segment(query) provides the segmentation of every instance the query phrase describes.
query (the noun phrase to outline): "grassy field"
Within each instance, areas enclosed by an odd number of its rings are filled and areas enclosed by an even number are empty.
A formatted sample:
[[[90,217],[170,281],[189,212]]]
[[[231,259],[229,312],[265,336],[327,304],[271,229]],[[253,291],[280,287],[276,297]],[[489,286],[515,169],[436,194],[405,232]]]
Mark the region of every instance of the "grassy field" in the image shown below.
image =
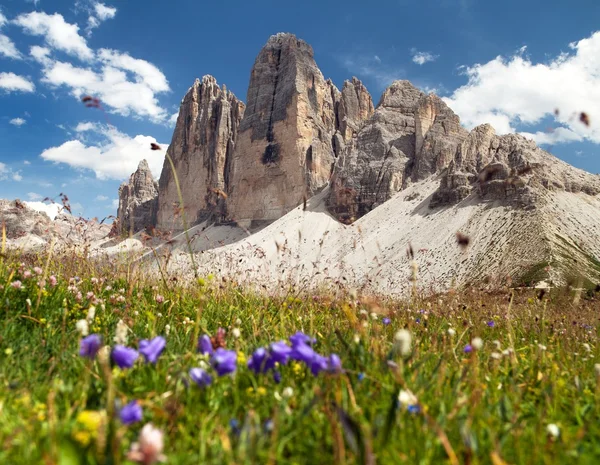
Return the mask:
[[[564,290],[541,295],[539,291],[502,289],[490,294],[473,288],[425,298],[416,296],[406,301],[384,301],[351,294],[266,296],[251,295],[209,276],[188,288],[169,281],[152,283],[132,268],[95,265],[76,257],[48,261],[44,258],[3,257],[0,266],[0,464],[148,464],[160,459],[169,464],[228,463],[313,464],[318,463],[409,464],[531,464],[600,463],[600,368],[598,356],[599,301]]]

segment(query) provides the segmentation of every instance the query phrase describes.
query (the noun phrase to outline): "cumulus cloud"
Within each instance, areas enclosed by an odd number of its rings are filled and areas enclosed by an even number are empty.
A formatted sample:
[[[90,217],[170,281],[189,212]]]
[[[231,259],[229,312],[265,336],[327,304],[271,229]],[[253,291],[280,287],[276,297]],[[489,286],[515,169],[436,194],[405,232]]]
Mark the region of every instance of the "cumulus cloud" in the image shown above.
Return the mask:
[[[108,197],[103,195],[97,195],[95,199],[97,201],[104,201],[108,200]]]
[[[39,201],[43,199],[44,197],[41,195],[37,193],[33,192],[29,192],[28,194],[27,192],[27,196],[30,201]]]
[[[22,176],[20,175],[20,171],[14,171],[4,163],[0,162],[0,181],[5,180],[11,178],[15,181],[20,181],[22,180]]]
[[[91,61],[94,57],[94,52],[89,48],[85,39],[79,33],[79,27],[75,24],[68,23],[64,20],[63,16],[57,13],[51,15],[41,12],[33,12],[20,15],[13,22],[22,27],[25,32],[31,35],[44,37],[46,44],[52,48],[59,50],[85,61]]]
[[[158,178],[162,169],[165,154],[168,144],[158,143],[155,138],[149,136],[137,135],[132,138],[110,126],[97,125],[89,129],[102,139],[100,143],[95,145],[85,143],[79,140],[70,140],[57,147],[52,147],[43,151],[41,157],[46,160],[58,163],[64,163],[76,169],[88,169],[94,171],[97,178],[102,180],[111,179],[122,180],[128,178],[130,174],[136,170],[139,163],[142,159],[146,159],[154,177]],[[150,149],[150,143],[157,143],[164,149],[155,151]]]
[[[26,120],[22,118],[18,117],[10,120],[9,123],[18,127],[23,125],[26,124]]]
[[[179,115],[179,112],[175,112],[177,113],[172,114],[169,118],[168,122],[170,126],[175,126],[176,123]]]
[[[433,54],[429,52],[422,52],[417,50],[413,48],[411,51],[412,57],[413,62],[419,65],[423,65],[429,62],[435,61],[439,56]]]
[[[16,172],[15,171],[12,175],[12,179],[17,182],[23,181],[22,180],[23,178],[20,171]]]
[[[500,134],[514,132],[516,128],[540,123],[544,118],[554,118],[559,127],[550,132],[522,133],[540,143],[555,143],[584,140],[600,143],[600,31],[583,40],[569,44],[570,51],[562,53],[547,62],[533,63],[524,53],[527,49],[523,47],[513,55],[507,58],[500,56],[486,63],[473,65],[462,70],[469,81],[444,100],[461,118],[463,124],[470,128],[486,122],[492,124]],[[586,112],[590,119],[590,126],[583,124],[579,119],[580,112]]]
[[[21,76],[11,72],[0,72],[0,88],[7,92],[34,92],[35,86],[32,81],[27,78],[28,77]]]
[[[22,59],[22,55],[17,49],[15,45],[9,37],[0,33],[0,56],[4,56],[8,58],[17,59]]]
[[[97,27],[103,22],[109,19],[113,19],[116,14],[117,8],[109,6],[99,2],[95,2],[90,10],[90,15],[88,18],[88,25],[86,29],[88,36],[91,35],[92,30]]]
[[[49,216],[51,220],[54,220],[56,217],[63,209],[62,205],[57,204],[53,203],[48,204],[40,201],[24,201],[25,205],[34,210],[45,213]]]

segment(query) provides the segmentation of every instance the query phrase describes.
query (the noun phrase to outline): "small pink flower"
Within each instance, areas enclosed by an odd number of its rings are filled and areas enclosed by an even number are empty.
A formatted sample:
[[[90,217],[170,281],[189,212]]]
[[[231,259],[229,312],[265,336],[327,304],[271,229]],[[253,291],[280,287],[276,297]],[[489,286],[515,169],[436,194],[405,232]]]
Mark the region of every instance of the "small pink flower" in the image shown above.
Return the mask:
[[[22,284],[21,281],[17,280],[11,283],[11,287],[15,288],[16,289],[20,289],[22,288]]]
[[[142,429],[139,435],[138,442],[133,443],[131,449],[128,454],[128,459],[144,465],[151,465],[156,463],[165,461],[166,457],[162,454],[164,446],[163,432],[156,428],[151,423],[147,423]]]
[[[81,302],[83,299],[82,293],[80,292],[78,292],[75,298],[77,302]]]
[[[49,278],[50,285],[51,287],[55,287],[57,284],[57,278],[53,275],[52,274]]]
[[[42,275],[43,271],[40,267],[36,267],[32,270],[38,275]]]
[[[32,275],[32,274],[30,270],[27,270],[23,272],[23,276],[25,279],[29,279]]]
[[[91,283],[93,284],[97,284],[98,282],[98,278],[94,277],[91,278]]]
[[[165,297],[159,294],[157,295],[156,295],[155,299],[157,303],[161,304],[163,303],[165,299],[163,298]]]
[[[86,295],[86,299],[89,300],[93,298],[94,297],[94,293],[90,291]]]

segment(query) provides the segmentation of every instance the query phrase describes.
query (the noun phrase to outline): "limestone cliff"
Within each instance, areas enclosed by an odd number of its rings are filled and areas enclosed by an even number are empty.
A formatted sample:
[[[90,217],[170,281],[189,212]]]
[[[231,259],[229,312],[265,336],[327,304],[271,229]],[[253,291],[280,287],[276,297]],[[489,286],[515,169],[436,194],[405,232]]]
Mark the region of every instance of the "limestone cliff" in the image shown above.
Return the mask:
[[[119,203],[116,223],[120,233],[129,233],[133,234],[155,224],[157,208],[158,184],[153,178],[150,169],[145,159],[140,162],[136,171],[130,176],[129,181],[122,184],[119,189]]]

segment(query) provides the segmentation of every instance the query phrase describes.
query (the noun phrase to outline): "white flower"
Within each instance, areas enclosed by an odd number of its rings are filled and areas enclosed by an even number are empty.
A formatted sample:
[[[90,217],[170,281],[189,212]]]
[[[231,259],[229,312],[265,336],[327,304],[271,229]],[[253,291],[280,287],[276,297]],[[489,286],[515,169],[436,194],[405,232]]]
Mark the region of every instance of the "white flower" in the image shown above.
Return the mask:
[[[208,370],[209,366],[207,362],[204,360],[200,360],[198,363],[199,368],[203,369],[204,370]]]
[[[362,323],[362,327],[364,328],[368,328],[368,326],[369,326],[367,321],[363,321]]]
[[[450,336],[452,337],[456,335],[456,330],[452,329],[454,328],[449,328],[447,331]]]
[[[378,319],[378,315],[374,312],[372,312],[371,315],[370,315],[373,320],[377,320]]]
[[[400,390],[398,397],[398,400],[402,406],[409,406],[418,404],[418,400],[414,394],[409,390]]]
[[[501,342],[498,340],[494,340],[493,343],[497,350],[500,350],[501,348]]]
[[[546,346],[542,344],[538,344],[538,348],[542,351],[546,351],[547,349],[547,347]]]
[[[471,342],[472,347],[476,350],[481,350],[483,346],[483,341],[481,338],[477,337],[475,337]]]
[[[129,460],[146,465],[150,465],[167,459],[162,453],[164,446],[164,440],[162,431],[156,428],[151,423],[147,423],[141,430],[139,436],[138,441],[133,444],[127,456]]]
[[[282,392],[282,397],[288,399],[292,397],[294,393],[293,388],[288,386],[289,387],[284,388],[284,389]]]
[[[240,318],[237,318],[235,322],[236,327],[237,326],[241,326],[242,322]]]
[[[353,337],[353,340],[355,344],[359,344],[360,342],[360,336],[359,334],[355,334]]]
[[[165,327],[165,334],[168,336],[170,332],[171,328],[171,327],[168,323]]]
[[[84,337],[88,335],[89,333],[89,328],[88,321],[84,319],[80,319],[82,320],[77,321],[76,326],[77,331]]]
[[[589,353],[591,352],[591,348],[590,344],[586,343],[583,344],[583,345],[586,351]]]
[[[129,329],[127,325],[120,319],[117,324],[114,340],[115,343],[121,345],[127,345],[128,337],[128,331]]]
[[[235,327],[232,331],[232,336],[236,339],[240,338],[241,334],[241,332],[239,328]]]
[[[365,309],[360,309],[359,314],[363,316],[367,316],[368,314],[367,310]]]
[[[553,424],[548,424],[546,429],[549,435],[554,438],[558,438],[560,434],[560,430],[558,426],[556,424],[552,423]]]
[[[95,316],[96,310],[95,306],[91,306],[88,310],[87,317],[85,318],[89,321],[87,322],[91,322],[94,320]]]
[[[402,356],[406,356],[410,354],[411,350],[412,342],[412,338],[411,333],[405,329],[401,329],[395,334],[394,338],[399,351]]]
[[[497,360],[502,358],[502,354],[497,352],[492,352],[490,355],[490,357]]]

